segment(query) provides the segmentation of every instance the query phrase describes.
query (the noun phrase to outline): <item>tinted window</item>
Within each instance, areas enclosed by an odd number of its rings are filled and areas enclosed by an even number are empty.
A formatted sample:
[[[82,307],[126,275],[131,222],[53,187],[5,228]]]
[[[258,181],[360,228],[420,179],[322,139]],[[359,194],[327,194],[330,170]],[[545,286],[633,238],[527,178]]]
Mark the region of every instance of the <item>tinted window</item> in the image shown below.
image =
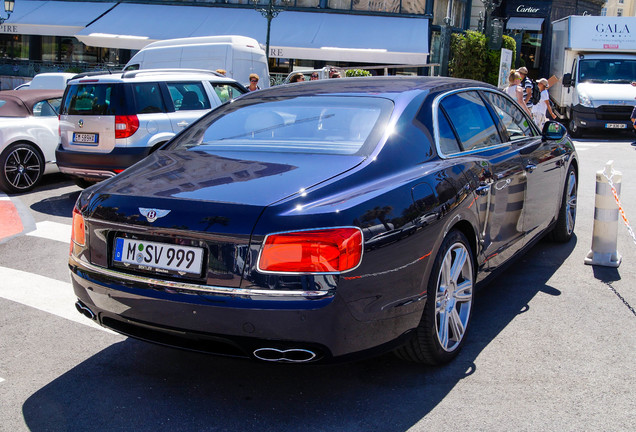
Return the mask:
[[[444,112],[440,112],[438,117],[439,133],[439,143],[441,152],[445,155],[449,155],[460,152],[461,149],[454,133],[448,121]]]
[[[447,114],[459,137],[462,146],[465,151],[491,146],[501,143],[501,139],[491,116],[478,93],[470,91],[453,94],[446,97],[442,100],[441,105]]]
[[[157,113],[165,112],[166,110],[164,105],[160,87],[158,83],[140,83],[132,85],[133,92],[135,100],[136,110],[136,114]]]
[[[511,141],[534,135],[528,119],[514,102],[502,95],[497,94],[493,92],[484,92],[485,99],[491,104],[504,127],[507,131]]]
[[[181,134],[173,148],[209,148],[234,151],[244,149],[273,152],[295,152],[341,154],[355,154],[361,152],[364,144],[368,141],[372,148],[377,140],[368,138],[376,131],[381,132],[392,111],[393,103],[387,99],[368,97],[325,97],[301,97],[279,100],[267,100],[256,103],[252,100],[246,101],[239,99],[234,103],[217,110],[203,122]]]
[[[114,103],[116,99],[115,93],[118,93],[117,85],[88,83],[69,86],[63,103],[62,114],[77,115],[115,115],[116,108]]]
[[[237,86],[233,84],[209,83],[211,84],[222,103],[226,102],[239,96],[245,92]]]
[[[176,111],[189,110],[195,110],[210,109],[210,103],[203,87],[202,83],[173,83],[166,83],[173,101],[174,105]]]

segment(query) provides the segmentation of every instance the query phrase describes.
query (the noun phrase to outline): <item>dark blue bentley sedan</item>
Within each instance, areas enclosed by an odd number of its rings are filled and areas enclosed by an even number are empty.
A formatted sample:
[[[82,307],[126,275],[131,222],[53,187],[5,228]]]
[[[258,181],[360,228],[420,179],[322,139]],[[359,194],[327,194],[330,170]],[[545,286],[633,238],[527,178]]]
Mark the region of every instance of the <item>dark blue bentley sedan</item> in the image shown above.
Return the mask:
[[[457,355],[467,337],[475,287],[546,234],[558,241],[568,241],[573,234],[576,212],[578,162],[573,146],[561,124],[549,121],[541,132],[511,97],[484,83],[446,78],[387,78],[343,79],[294,84],[255,92],[223,105],[197,121],[161,149],[119,175],[83,191],[74,208],[70,268],[79,311],[101,325],[134,338],[192,350],[277,362],[316,362],[394,350],[402,359],[440,365]]]

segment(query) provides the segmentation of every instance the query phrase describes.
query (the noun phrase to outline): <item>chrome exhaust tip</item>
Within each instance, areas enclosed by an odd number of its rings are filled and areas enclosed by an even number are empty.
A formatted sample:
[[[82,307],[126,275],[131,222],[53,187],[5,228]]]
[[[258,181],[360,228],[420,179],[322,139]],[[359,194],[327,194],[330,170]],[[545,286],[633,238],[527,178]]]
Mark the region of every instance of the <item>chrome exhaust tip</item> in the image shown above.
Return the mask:
[[[77,311],[88,318],[92,320],[96,320],[96,316],[93,312],[93,311],[80,301],[78,300],[75,304]]]
[[[260,360],[270,362],[299,363],[309,362],[317,358],[317,354],[309,350],[296,348],[283,350],[275,348],[258,348],[253,353],[254,357]]]

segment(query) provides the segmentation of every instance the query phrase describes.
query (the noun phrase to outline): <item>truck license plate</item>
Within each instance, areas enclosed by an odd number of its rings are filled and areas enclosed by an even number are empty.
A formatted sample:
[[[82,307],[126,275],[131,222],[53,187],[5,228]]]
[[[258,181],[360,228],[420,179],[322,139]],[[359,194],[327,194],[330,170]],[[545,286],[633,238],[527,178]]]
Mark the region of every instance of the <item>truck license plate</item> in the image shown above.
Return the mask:
[[[624,129],[627,127],[626,124],[625,124],[608,123],[604,126],[607,128],[618,129]]]

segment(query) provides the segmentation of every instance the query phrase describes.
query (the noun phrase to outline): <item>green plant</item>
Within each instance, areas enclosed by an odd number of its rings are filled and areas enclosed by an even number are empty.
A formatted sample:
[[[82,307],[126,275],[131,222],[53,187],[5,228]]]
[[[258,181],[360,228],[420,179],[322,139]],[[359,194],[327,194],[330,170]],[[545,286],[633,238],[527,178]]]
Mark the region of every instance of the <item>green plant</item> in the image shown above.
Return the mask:
[[[469,30],[464,33],[455,33],[451,35],[449,71],[450,76],[461,78],[468,78],[478,80],[482,80],[485,74],[486,68],[486,37],[481,33]]]
[[[501,50],[487,50],[486,70],[486,74],[483,78],[484,81],[494,85],[498,85],[499,70],[501,55]],[[516,43],[513,37],[503,35],[502,48],[511,50],[513,54],[511,66],[514,68],[516,52]]]
[[[361,69],[350,69],[345,71],[345,76],[348,77],[357,77],[372,76],[372,75],[369,71]]]

